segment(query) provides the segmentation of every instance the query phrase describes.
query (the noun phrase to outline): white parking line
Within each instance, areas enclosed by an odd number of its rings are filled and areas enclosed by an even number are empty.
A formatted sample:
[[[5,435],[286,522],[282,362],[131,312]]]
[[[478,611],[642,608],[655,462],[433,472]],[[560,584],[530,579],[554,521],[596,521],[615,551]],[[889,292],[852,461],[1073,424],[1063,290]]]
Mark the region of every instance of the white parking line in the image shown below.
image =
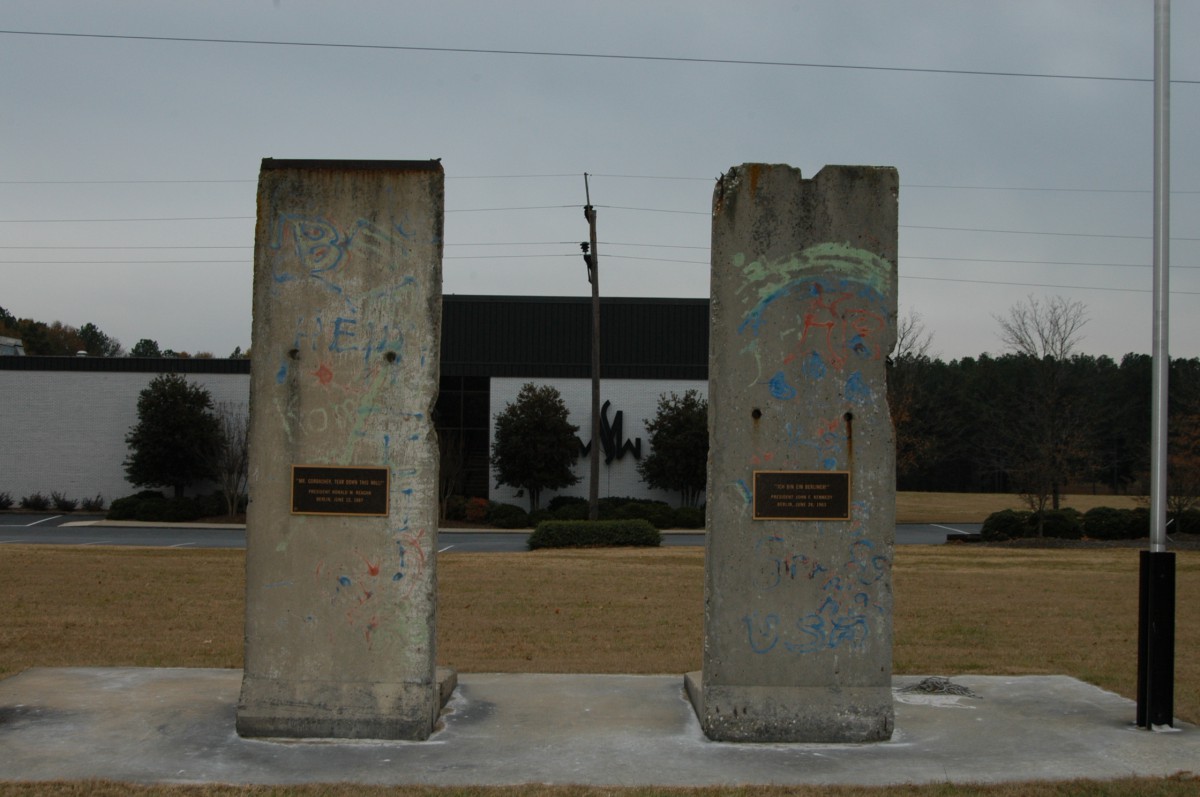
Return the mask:
[[[181,548],[194,546],[196,544],[193,542],[186,542],[168,546],[171,548]]]
[[[455,544],[452,544],[439,549],[438,548],[438,553],[441,553],[447,551],[456,546]]]
[[[930,526],[954,532],[959,534],[972,535],[978,534],[978,532],[973,532],[964,530],[956,529],[952,527],[936,524],[929,524]]]
[[[61,515],[57,516],[50,516],[30,523],[22,524],[0,524],[0,528],[27,528],[52,520],[62,517]]]

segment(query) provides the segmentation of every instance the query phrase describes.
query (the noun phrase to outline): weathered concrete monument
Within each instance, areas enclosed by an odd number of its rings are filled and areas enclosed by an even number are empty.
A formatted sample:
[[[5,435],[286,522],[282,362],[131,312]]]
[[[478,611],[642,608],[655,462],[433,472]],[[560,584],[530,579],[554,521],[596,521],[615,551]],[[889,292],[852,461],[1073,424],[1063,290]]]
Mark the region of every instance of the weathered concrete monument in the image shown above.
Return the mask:
[[[432,732],[441,704],[435,658],[437,491],[438,448],[431,416],[438,390],[444,174],[439,162],[266,161],[260,174],[254,268],[249,504],[247,518],[245,669],[237,715],[237,731],[244,736],[424,739]]]
[[[688,673],[685,684],[705,733],[714,740],[756,742],[862,742],[888,739],[893,731],[891,569],[895,515],[894,440],[886,399],[885,360],[895,343],[898,176],[893,168],[825,167],[811,181],[789,166],[748,164],[731,169],[716,186],[713,203],[709,396],[710,459],[708,468],[704,654],[702,673]]]

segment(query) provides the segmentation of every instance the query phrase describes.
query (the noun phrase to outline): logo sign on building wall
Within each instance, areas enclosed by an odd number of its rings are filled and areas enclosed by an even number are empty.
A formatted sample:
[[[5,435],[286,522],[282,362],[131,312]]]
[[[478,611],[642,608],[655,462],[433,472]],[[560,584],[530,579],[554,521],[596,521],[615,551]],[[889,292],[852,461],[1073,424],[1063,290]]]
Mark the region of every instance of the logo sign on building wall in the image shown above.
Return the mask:
[[[641,438],[637,437],[633,440],[626,439],[622,443],[624,415],[623,411],[617,411],[612,422],[607,418],[612,401],[605,401],[601,409],[599,429],[601,447],[606,465],[611,465],[614,459],[622,459],[626,453],[631,453],[636,460],[641,460]],[[589,457],[591,452],[592,440],[584,444],[581,438],[577,437],[581,448],[581,457]]]

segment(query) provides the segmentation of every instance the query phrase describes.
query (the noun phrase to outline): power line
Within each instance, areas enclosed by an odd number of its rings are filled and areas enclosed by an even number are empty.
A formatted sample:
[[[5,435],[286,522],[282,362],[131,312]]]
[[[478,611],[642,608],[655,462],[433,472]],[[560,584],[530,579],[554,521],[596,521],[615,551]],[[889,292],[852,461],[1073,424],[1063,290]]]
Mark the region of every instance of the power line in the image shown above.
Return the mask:
[[[1153,78],[1068,74],[864,65],[741,59],[733,59],[584,52],[417,46],[409,45],[381,45],[287,40],[270,40],[116,34],[75,33],[47,31],[0,30],[0,34],[25,36],[216,44],[418,52],[592,59],[793,68],[847,70],[904,73],[1071,80],[1141,83],[1153,83]],[[1200,84],[1200,80],[1171,79],[1171,84]]]
[[[215,184],[238,183],[253,183],[257,180],[248,179],[120,179],[98,180],[0,180],[0,184],[7,185],[94,185],[131,184],[199,184],[208,183]]]
[[[695,211],[655,208],[608,205],[594,205],[598,208],[648,212],[666,213],[692,215],[702,215],[707,216],[711,215],[711,211]]]
[[[915,189],[936,190],[994,191],[1044,192],[1112,194],[1150,194],[1152,189],[1120,188],[1093,188],[1046,186],[1006,186],[984,185],[928,184],[902,182],[901,190]],[[248,178],[224,179],[163,178],[159,179],[51,180],[0,180],[0,185],[93,185],[182,184],[253,184],[258,180]],[[532,173],[525,174],[467,175],[444,175],[447,180],[545,179],[578,179],[579,173]],[[714,178],[685,176],[618,174],[589,174],[594,177],[615,179],[713,182]],[[1171,195],[1200,195],[1200,190],[1186,189],[1172,189]]]
[[[145,245],[120,246],[104,245],[90,245],[86,246],[74,245],[60,245],[50,246],[46,245],[26,246],[0,245],[0,249],[45,250],[163,250],[218,249],[254,249],[252,245],[221,246],[213,245],[182,246],[178,245],[161,246]]]
[[[550,209],[579,208],[583,206],[576,204],[565,204],[561,205],[529,206],[478,208],[445,209],[444,213],[452,213],[508,211],[543,210]]]
[[[899,278],[911,280],[934,281],[1024,287],[1032,287],[1068,290],[1093,290],[1111,292],[1124,292],[1151,293],[1150,289],[1127,288],[1049,284],[987,280],[909,275],[901,273]],[[1171,295],[1200,295],[1200,292],[1192,291],[1180,291],[1172,289]]]
[[[982,233],[990,233],[1059,236],[1068,237],[1106,238],[1127,239],[1151,239],[1150,235],[1112,234],[1084,233],[1045,231],[1039,231],[981,228],[972,228],[945,226],[913,225],[897,225],[901,228],[947,231],[958,231]],[[1200,238],[1171,236],[1171,241],[1193,241],[1200,240]]]
[[[695,261],[678,259],[641,257],[625,255],[605,254],[606,258],[633,260],[653,262],[664,262],[702,265],[706,266],[710,265],[709,261]]]
[[[1146,269],[1151,267],[1151,263],[1105,263],[1070,261],[1018,260],[984,258],[901,255],[900,260],[924,260],[939,261],[1028,265],[1054,265],[1096,267],[1113,267]],[[1200,266],[1191,266],[1172,264],[1170,269],[1198,269]]]
[[[242,259],[204,260],[206,259],[194,260],[190,259],[184,260],[174,259],[170,260],[19,260],[0,260],[0,265],[140,265],[149,264],[153,265],[164,264],[209,264],[228,263],[251,264],[249,260]]]
[[[212,216],[208,217],[158,217],[136,218],[69,218],[47,219],[0,219],[0,223],[106,223],[129,222],[160,222],[193,221],[234,220],[253,220],[255,216]]]

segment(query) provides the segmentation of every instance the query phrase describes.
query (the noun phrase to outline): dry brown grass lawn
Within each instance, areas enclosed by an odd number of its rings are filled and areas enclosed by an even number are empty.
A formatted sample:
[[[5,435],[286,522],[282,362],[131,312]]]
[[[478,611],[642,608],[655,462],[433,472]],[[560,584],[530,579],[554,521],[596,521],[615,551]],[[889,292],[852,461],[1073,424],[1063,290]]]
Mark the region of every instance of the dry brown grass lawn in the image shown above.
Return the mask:
[[[30,666],[130,666],[241,667],[244,606],[244,554],[235,550],[195,551],[0,545],[0,573],[5,609],[0,615],[0,678]]]
[[[440,662],[464,672],[677,673],[699,668],[702,639],[703,593],[703,551],[697,548],[627,549],[606,550],[543,550],[518,554],[445,554],[439,560],[438,650]]]

